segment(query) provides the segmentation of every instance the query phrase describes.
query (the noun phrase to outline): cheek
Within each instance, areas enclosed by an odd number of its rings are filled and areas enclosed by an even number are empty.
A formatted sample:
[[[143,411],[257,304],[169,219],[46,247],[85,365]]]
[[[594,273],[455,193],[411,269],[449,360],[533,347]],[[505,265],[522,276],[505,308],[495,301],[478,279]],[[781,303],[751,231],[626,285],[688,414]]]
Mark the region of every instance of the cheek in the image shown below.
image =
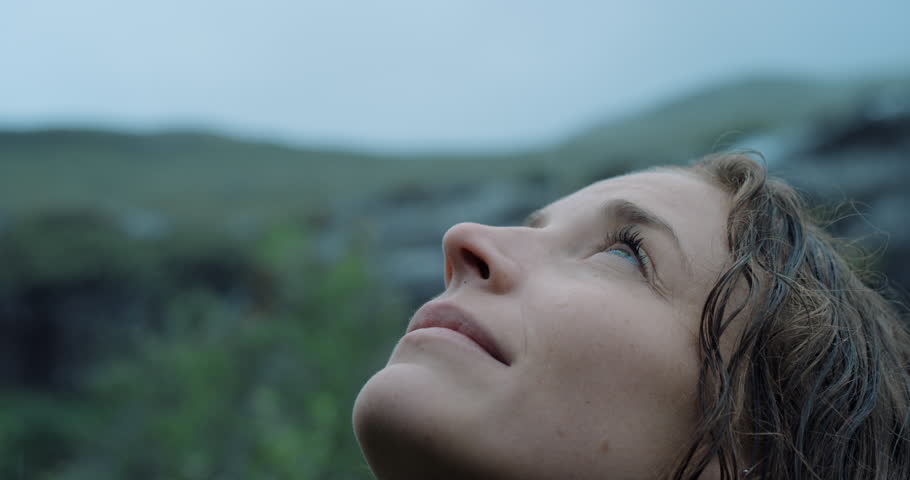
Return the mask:
[[[650,291],[641,292],[634,288],[613,290],[578,287],[546,296],[533,309],[547,314],[535,326],[528,352],[528,387],[539,389],[537,394],[547,396],[546,401],[561,403],[567,408],[598,410],[602,409],[643,410],[642,414],[659,411],[688,412],[694,394],[698,365],[694,340],[690,329],[671,306],[653,297]]]

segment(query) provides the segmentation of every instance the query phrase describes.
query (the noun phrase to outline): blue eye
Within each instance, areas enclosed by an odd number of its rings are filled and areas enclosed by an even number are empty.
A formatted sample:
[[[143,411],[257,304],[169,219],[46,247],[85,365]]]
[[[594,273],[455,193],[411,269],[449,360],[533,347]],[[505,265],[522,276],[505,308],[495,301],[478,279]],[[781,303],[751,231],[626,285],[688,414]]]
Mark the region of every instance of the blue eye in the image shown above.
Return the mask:
[[[613,255],[620,257],[627,261],[639,270],[639,271],[645,278],[649,278],[649,258],[642,247],[642,238],[640,232],[632,225],[628,225],[618,230],[609,234],[601,251]],[[625,245],[626,248],[615,248],[621,245]]]
[[[634,255],[626,251],[627,250],[613,248],[606,251],[606,252],[620,257],[624,259],[630,263],[634,266],[639,267],[640,263],[639,259]]]

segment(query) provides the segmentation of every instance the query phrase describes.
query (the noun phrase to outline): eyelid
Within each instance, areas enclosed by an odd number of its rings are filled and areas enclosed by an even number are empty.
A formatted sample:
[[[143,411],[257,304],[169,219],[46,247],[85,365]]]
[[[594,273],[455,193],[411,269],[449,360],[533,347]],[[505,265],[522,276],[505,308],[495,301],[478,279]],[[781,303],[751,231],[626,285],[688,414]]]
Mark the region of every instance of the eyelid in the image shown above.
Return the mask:
[[[645,269],[646,274],[650,275],[650,272],[646,271],[649,267],[650,262],[650,258],[647,253],[644,249],[644,247],[640,247],[637,252],[635,251],[630,251],[628,252],[636,261],[639,266]],[[628,248],[631,250],[631,247]]]
[[[616,247],[612,248],[608,248],[604,250],[606,253],[615,252],[621,252],[615,256],[619,257],[624,261],[630,264],[641,274],[643,274],[642,269],[643,262],[634,252],[630,252],[625,248]]]
[[[645,240],[641,231],[634,224],[629,224],[610,231],[607,236],[603,246],[599,251],[606,252],[613,250],[616,245],[623,245],[630,255],[636,260],[639,273],[650,282],[653,276],[653,272],[650,255],[643,244]]]
[[[651,290],[666,301],[670,301],[669,293],[659,274],[652,256],[645,244],[648,239],[638,224],[627,224],[609,233],[607,238],[608,242],[601,251],[606,251],[616,245],[620,232],[624,229],[627,231],[634,229],[636,234],[640,239],[640,244],[643,264],[639,272]],[[611,238],[615,241],[610,242]]]

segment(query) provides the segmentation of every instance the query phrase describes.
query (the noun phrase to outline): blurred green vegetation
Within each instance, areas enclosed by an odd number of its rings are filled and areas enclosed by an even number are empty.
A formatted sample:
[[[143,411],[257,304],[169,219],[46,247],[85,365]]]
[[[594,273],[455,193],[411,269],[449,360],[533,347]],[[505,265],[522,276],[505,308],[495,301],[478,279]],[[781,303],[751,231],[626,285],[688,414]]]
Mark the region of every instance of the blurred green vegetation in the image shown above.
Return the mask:
[[[101,343],[72,339],[75,358],[55,358],[55,362],[80,364],[80,368],[64,369],[66,381],[0,390],[0,479],[208,479],[212,478],[335,479],[370,478],[351,432],[350,413],[357,391],[389,352],[403,325],[403,304],[369,278],[359,246],[329,265],[312,256],[306,228],[294,223],[277,224],[244,241],[191,229],[158,239],[135,238],[113,228],[103,216],[79,212],[16,222],[0,239],[0,258],[5,267],[0,274],[0,299],[15,305],[17,296],[41,289],[57,304],[72,289],[88,288],[112,305],[131,295],[141,298],[140,315],[89,319],[76,310],[60,313],[56,321],[94,321],[93,327],[108,332]],[[29,326],[14,323],[40,320],[26,314],[3,326],[7,334]],[[54,345],[66,357],[66,345]],[[6,350],[18,347],[7,338]]]

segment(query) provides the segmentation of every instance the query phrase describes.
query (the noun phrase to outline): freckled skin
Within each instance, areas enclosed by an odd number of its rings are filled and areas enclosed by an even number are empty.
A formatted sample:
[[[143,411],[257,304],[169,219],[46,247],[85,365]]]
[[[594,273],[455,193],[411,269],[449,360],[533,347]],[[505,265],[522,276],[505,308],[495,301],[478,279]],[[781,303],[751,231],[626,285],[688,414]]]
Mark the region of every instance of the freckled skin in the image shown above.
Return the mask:
[[[446,253],[446,291],[436,300],[454,303],[482,323],[514,360],[507,367],[489,357],[443,341],[399,342],[387,365],[367,382],[356,401],[353,426],[367,461],[380,480],[481,478],[488,479],[651,479],[669,466],[693,431],[698,361],[695,336],[701,305],[727,258],[723,231],[730,198],[700,177],[678,172],[649,172],[614,178],[591,185],[546,207],[547,222],[533,227],[493,227],[463,223],[450,228],[442,242]],[[644,246],[666,294],[658,294],[624,245],[600,251],[607,233],[622,227],[616,219],[604,217],[601,206],[614,199],[628,199],[664,219],[677,234],[679,250],[668,236],[653,228],[640,228]],[[489,271],[465,259],[464,251],[470,251]]]

